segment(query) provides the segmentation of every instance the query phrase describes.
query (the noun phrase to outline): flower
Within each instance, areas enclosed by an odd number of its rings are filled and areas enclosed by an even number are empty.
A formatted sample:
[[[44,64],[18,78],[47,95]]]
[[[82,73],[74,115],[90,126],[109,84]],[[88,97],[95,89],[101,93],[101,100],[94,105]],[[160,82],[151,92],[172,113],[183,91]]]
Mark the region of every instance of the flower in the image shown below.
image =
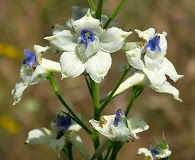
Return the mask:
[[[26,141],[26,144],[32,145],[39,144],[47,144],[47,147],[57,154],[58,157],[60,157],[60,151],[64,148],[65,144],[65,142],[69,141],[78,149],[85,159],[89,159],[89,156],[87,151],[82,142],[82,141],[76,132],[80,130],[81,129],[80,125],[76,124],[70,117],[69,115],[62,115],[58,114],[56,119],[52,122],[51,127],[52,127],[52,131],[46,128],[40,128],[32,130],[28,133],[28,137]]]
[[[111,66],[111,57],[110,53],[116,52],[121,48],[124,43],[125,38],[131,34],[131,32],[125,32],[121,29],[114,27],[107,29],[103,29],[101,23],[98,19],[94,19],[91,15],[89,9],[85,16],[78,20],[74,21],[72,25],[73,31],[67,30],[55,30],[53,36],[45,37],[45,39],[49,40],[52,46],[59,50],[63,52],[60,58],[60,62],[62,71],[62,78],[72,77],[73,78],[78,76],[86,70],[86,71],[90,76],[96,83],[100,83],[107,73]]]
[[[182,101],[179,97],[179,91],[173,86],[168,82],[167,81],[162,84],[159,89],[157,89],[151,85],[151,83],[147,76],[142,71],[138,71],[133,74],[133,75],[128,78],[122,83],[120,85],[114,94],[113,97],[122,93],[129,88],[136,85],[140,85],[144,87],[147,86],[148,86],[152,89],[158,92],[163,93],[168,93],[173,95],[175,100],[181,101],[182,103]]]
[[[47,74],[50,72],[61,72],[60,64],[57,62],[52,61],[47,59],[42,58],[42,52],[44,52],[50,47],[43,47],[38,45],[34,45],[34,50],[36,54],[35,55],[29,50],[24,50],[25,55],[26,57],[23,62],[22,66],[20,70],[20,77],[18,81],[15,86],[16,87],[12,90],[12,94],[14,97],[14,101],[13,105],[14,105],[20,101],[22,97],[23,92],[28,86],[36,84],[44,80],[46,80]]]
[[[174,82],[183,77],[183,75],[178,75],[172,63],[165,57],[167,50],[167,42],[165,38],[167,33],[165,31],[161,34],[157,33],[155,35],[155,29],[151,28],[149,28],[149,29],[145,31],[135,30],[138,34],[139,37],[142,38],[142,43],[140,44],[136,47],[131,50],[125,52],[129,63],[136,69],[143,71],[146,75],[150,81],[152,86],[156,89],[160,91],[161,87],[166,81],[166,76],[164,75],[168,75]]]
[[[162,141],[157,143],[155,147],[151,146],[150,147],[149,151],[147,148],[142,148],[138,149],[138,150],[137,154],[140,155],[140,154],[144,154],[148,160],[152,160],[163,159],[169,157],[171,154],[171,150],[170,152],[169,147],[167,143],[166,142],[165,138],[163,138]]]
[[[149,127],[145,122],[137,118],[133,118],[127,119],[121,109],[118,109],[115,115],[103,116],[100,119],[100,121],[97,121],[93,119],[89,121],[92,125],[94,129],[95,129],[103,135],[105,136],[112,141],[121,141],[125,142],[129,140],[132,137],[136,139],[140,139],[139,138],[136,134],[140,132],[142,132],[148,129]]]

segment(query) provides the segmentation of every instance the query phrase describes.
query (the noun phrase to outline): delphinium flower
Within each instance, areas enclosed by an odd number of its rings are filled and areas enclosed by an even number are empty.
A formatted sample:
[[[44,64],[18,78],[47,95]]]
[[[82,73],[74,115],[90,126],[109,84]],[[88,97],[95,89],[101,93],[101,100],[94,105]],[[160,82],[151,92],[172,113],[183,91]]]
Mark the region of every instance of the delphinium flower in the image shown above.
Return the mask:
[[[40,128],[32,130],[28,133],[28,137],[26,141],[26,144],[32,145],[41,144],[46,144],[49,149],[50,149],[60,157],[60,152],[64,147],[66,142],[71,142],[79,151],[85,159],[89,159],[89,155],[85,147],[82,142],[81,138],[79,136],[76,132],[80,130],[81,129],[80,125],[79,125],[73,121],[69,115],[59,114],[58,114],[56,119],[52,122],[51,127],[52,127],[52,131],[46,128]]]
[[[149,127],[145,122],[137,118],[129,118],[128,120],[121,109],[118,109],[115,115],[102,116],[100,119],[100,121],[97,121],[93,119],[89,121],[92,125],[94,129],[95,129],[100,133],[112,141],[120,141],[124,142],[129,141],[130,138],[140,139],[139,138],[136,134],[140,132],[142,132],[148,129]]]
[[[138,155],[142,154],[145,155],[146,159],[149,160],[155,160],[159,159],[161,160],[165,159],[163,160],[167,159],[168,160],[168,158],[171,154],[171,150],[170,152],[169,147],[164,137],[162,140],[162,141],[157,143],[156,146],[150,146],[150,147],[149,151],[147,148],[140,148],[137,153]]]
[[[142,43],[138,45],[132,49],[126,52],[127,59],[131,66],[133,66],[135,69],[143,71],[143,72],[148,78],[153,88],[154,88],[160,92],[167,92],[172,94],[170,88],[174,88],[175,91],[175,89],[171,84],[166,81],[166,76],[164,75],[168,75],[174,82],[184,76],[182,75],[178,75],[173,65],[165,56],[167,52],[167,42],[165,36],[166,38],[167,33],[163,32],[162,34],[158,33],[155,33],[155,29],[151,28],[147,29],[149,30],[141,31],[139,30],[135,30],[138,35],[142,40]]]
[[[14,105],[20,101],[22,97],[23,92],[28,86],[36,84],[44,80],[46,80],[46,78],[49,72],[61,72],[60,64],[57,62],[52,61],[47,59],[42,58],[42,52],[45,52],[50,47],[43,47],[38,45],[34,45],[35,56],[30,50],[24,50],[25,55],[26,57],[23,62],[22,66],[20,70],[20,77],[18,81],[15,86],[15,87],[12,91],[12,93],[14,97]]]
[[[90,13],[89,9],[85,16],[78,20],[74,21],[72,25],[73,31],[67,30],[55,30],[55,33],[53,33],[53,36],[45,37],[45,39],[49,40],[52,46],[59,50],[63,52],[60,59],[62,78],[72,77],[76,77],[86,71],[89,75],[95,82],[100,83],[105,76],[108,72],[111,66],[112,61],[110,53],[116,52],[121,49],[122,45],[124,44],[125,38],[131,34],[131,32],[125,32],[121,29],[114,27],[107,29],[103,29],[101,22],[97,19],[93,18]]]
[[[134,86],[137,85],[144,86],[142,87],[147,87],[147,86],[156,91],[162,93],[168,93],[173,95],[175,100],[182,101],[179,97],[179,93],[178,89],[173,86],[168,82],[166,81],[161,85],[159,89],[157,89],[154,87],[152,85],[150,81],[146,75],[146,73],[145,75],[142,71],[138,71],[134,73],[122,83],[120,85],[114,94],[113,97],[122,93],[129,88]]]

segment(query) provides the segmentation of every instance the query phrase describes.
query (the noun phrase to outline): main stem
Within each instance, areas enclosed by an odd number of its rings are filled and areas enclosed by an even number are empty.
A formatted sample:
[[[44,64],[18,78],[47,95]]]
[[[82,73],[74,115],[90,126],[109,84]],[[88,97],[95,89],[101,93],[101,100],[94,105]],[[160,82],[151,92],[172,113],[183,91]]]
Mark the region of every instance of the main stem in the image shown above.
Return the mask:
[[[98,3],[98,9],[96,11],[96,18],[100,20],[101,22],[102,10],[103,4],[103,0],[99,0]]]
[[[55,79],[53,75],[53,73],[49,73],[48,75],[48,79],[49,79],[51,83],[55,93],[58,98],[63,105],[68,111],[72,116],[77,123],[90,135],[92,135],[92,133],[85,125],[77,116],[68,105],[64,100],[61,95],[58,89]]]

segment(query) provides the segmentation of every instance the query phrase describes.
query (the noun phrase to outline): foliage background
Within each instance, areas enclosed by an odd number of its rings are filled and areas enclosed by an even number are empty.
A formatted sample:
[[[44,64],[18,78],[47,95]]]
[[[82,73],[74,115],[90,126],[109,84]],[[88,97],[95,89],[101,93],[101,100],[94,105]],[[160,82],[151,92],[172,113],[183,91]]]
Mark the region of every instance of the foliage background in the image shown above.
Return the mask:
[[[132,0],[128,0],[122,8],[121,12],[115,19],[124,30],[135,29],[145,30],[151,27],[155,28],[158,32],[168,31],[168,52],[167,56],[175,66],[179,74],[185,74],[184,78],[173,84],[179,89],[183,103],[178,102],[173,99],[171,95],[161,94],[155,92],[149,89],[145,90],[134,104],[129,116],[136,116],[142,118],[149,124],[150,128],[148,131],[140,134],[141,139],[137,141],[126,143],[119,155],[119,160],[128,159],[140,160],[144,157],[136,156],[137,149],[141,147],[149,147],[150,144],[156,144],[154,137],[159,141],[161,140],[163,131],[172,151],[171,160],[195,160],[195,58],[194,32],[195,24],[195,5],[194,0]],[[81,0],[44,0],[40,1],[36,0],[0,0],[0,86],[0,159],[7,160],[31,160],[38,159],[43,160],[58,159],[55,154],[51,153],[45,146],[37,146],[35,147],[24,145],[29,130],[44,126],[50,128],[50,123],[55,117],[57,112],[63,108],[53,93],[49,82],[45,82],[28,88],[24,93],[22,101],[15,106],[12,106],[13,100],[11,92],[19,77],[19,70],[24,56],[23,51],[25,48],[32,49],[33,44],[48,45],[47,41],[42,39],[46,36],[51,35],[51,27],[56,23],[63,24],[63,20],[68,19],[71,14],[70,7],[74,5],[84,7],[88,7],[87,1]],[[81,76],[74,79],[70,79],[60,80],[60,75],[56,75],[59,86],[63,96],[67,102],[76,112],[80,112],[86,120],[92,119],[93,111],[89,94],[86,88],[85,79]],[[124,53],[118,53],[113,55],[113,65],[107,76],[100,86],[102,96],[106,94],[114,85],[121,73],[121,69],[126,60]],[[130,90],[113,100],[112,102],[104,112],[104,114],[114,114],[118,108],[124,108],[128,99]],[[105,0],[104,3],[103,13],[109,16],[120,0]],[[92,145],[84,131],[79,131],[91,154],[93,152]],[[134,32],[128,39],[132,41],[137,40],[137,36]],[[59,56],[52,54],[46,57],[58,60]],[[78,153],[74,150],[75,159],[80,159]]]

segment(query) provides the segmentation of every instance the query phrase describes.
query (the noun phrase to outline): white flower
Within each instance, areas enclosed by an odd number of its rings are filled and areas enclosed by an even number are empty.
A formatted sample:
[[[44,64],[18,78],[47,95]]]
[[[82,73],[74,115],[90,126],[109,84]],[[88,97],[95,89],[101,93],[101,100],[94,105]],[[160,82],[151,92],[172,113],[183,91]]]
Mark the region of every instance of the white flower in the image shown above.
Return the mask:
[[[57,154],[58,157],[60,157],[60,152],[64,147],[66,142],[69,141],[76,147],[85,159],[89,159],[89,155],[84,145],[83,144],[81,139],[76,132],[82,128],[77,124],[67,115],[66,116],[62,115],[58,115],[56,119],[52,124],[51,126],[52,126],[53,131],[51,131],[46,128],[41,128],[35,129],[31,131],[28,133],[28,137],[26,141],[26,144],[32,145],[39,144],[46,144],[48,148],[52,150],[53,152]]]
[[[148,86],[152,89],[158,92],[163,93],[168,93],[173,95],[175,100],[182,101],[179,97],[179,91],[173,86],[168,82],[167,81],[165,82],[157,89],[156,88],[152,86],[150,81],[145,74],[141,71],[137,71],[137,72],[133,74],[133,75],[128,78],[122,83],[120,85],[114,94],[113,97],[122,93],[129,88],[136,85],[140,85],[144,87],[147,86]]]
[[[89,9],[85,16],[78,20],[74,21],[72,27],[74,31],[65,30],[59,31],[56,30],[54,35],[49,37],[45,37],[45,39],[49,40],[52,46],[55,46],[55,48],[63,52],[60,58],[60,62],[62,70],[62,78],[73,77],[77,77],[86,70],[86,71],[95,82],[100,83],[107,73],[111,66],[112,61],[110,53],[116,52],[121,48],[124,43],[125,38],[131,34],[131,32],[125,32],[121,29],[114,27],[107,29],[103,29],[101,23],[98,19],[94,19],[91,15]]]
[[[145,31],[135,30],[138,34],[139,37],[142,38],[142,43],[140,44],[136,47],[131,50],[125,52],[129,63],[135,68],[144,72],[150,81],[153,87],[157,89],[157,90],[161,88],[161,87],[166,81],[166,76],[164,75],[168,75],[174,82],[184,76],[182,75],[178,75],[173,65],[165,56],[167,52],[167,42],[165,38],[166,36],[166,31],[161,34],[158,34],[160,33],[155,34],[155,30],[153,28],[149,28],[149,29]]]
[[[36,84],[44,80],[46,80],[47,74],[50,72],[61,72],[60,64],[57,62],[56,62],[42,58],[42,52],[44,52],[50,47],[43,47],[38,45],[34,45],[35,56],[31,51],[27,50],[24,51],[26,57],[23,62],[22,66],[20,70],[20,78],[16,84],[14,89],[12,90],[12,94],[14,97],[14,101],[13,105],[14,105],[20,101],[22,97],[23,92],[28,86]]]
[[[148,129],[149,127],[145,122],[137,118],[133,118],[127,119],[121,109],[119,109],[118,111],[117,109],[116,115],[102,116],[100,119],[100,121],[93,120],[93,119],[89,121],[92,125],[94,129],[95,129],[100,133],[105,136],[112,141],[121,141],[125,142],[129,140],[132,137],[136,139],[140,139],[139,138],[136,134],[140,132],[142,132]]]
[[[137,153],[138,155],[143,154],[144,154],[147,160],[152,160],[163,159],[169,157],[171,154],[171,150],[170,152],[169,147],[165,140],[165,138],[163,138],[163,139],[160,143],[159,141],[155,147],[151,146],[150,147],[149,151],[147,148],[139,148]]]

